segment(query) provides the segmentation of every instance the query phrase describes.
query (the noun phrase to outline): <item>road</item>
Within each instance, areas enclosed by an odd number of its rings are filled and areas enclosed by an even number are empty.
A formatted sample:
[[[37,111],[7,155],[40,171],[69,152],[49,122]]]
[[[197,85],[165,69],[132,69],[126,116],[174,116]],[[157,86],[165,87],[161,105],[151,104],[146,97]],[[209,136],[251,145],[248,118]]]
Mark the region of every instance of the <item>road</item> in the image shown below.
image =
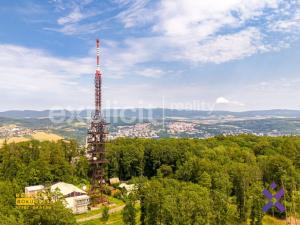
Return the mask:
[[[102,217],[102,213],[101,213],[91,216],[83,218],[81,218],[76,220],[79,224],[79,222],[83,222],[91,220],[94,220]],[[126,205],[121,205],[123,206],[116,207],[109,210],[109,214],[110,214],[121,211],[125,206]]]

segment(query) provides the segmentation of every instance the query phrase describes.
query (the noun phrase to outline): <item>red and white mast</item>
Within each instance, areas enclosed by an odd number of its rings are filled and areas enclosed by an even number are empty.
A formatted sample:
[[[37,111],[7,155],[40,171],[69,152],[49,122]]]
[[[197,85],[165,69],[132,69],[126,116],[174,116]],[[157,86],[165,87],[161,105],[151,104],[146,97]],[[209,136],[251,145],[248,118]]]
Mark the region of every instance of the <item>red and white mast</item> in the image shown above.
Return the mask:
[[[101,93],[102,77],[100,69],[100,42],[98,38],[96,41],[96,61],[95,84],[95,110],[90,126],[88,130],[88,136],[87,138],[89,159],[91,170],[91,187],[90,191],[92,202],[97,203],[106,201],[103,195],[104,190],[103,186],[105,182],[106,167],[107,161],[105,157],[105,147],[107,131],[106,130],[106,123],[102,117],[101,110],[101,104],[102,98]]]
[[[95,82],[95,117],[101,117],[101,91],[102,79],[100,69],[100,43],[99,39],[96,39],[96,65]]]

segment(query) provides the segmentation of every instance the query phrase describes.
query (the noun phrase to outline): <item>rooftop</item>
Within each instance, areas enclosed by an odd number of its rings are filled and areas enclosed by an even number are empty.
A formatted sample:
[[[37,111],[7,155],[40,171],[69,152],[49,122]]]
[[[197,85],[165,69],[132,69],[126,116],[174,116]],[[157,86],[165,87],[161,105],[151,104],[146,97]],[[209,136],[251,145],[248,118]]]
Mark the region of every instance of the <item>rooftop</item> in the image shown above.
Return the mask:
[[[76,192],[86,194],[86,192],[75,186],[74,185],[62,182],[59,182],[51,186],[51,191],[56,191],[54,190],[59,189],[60,191],[63,195],[67,195],[71,193]]]
[[[34,185],[36,186],[31,186],[25,187],[25,190],[29,192],[40,190],[44,189],[44,186],[42,185]]]

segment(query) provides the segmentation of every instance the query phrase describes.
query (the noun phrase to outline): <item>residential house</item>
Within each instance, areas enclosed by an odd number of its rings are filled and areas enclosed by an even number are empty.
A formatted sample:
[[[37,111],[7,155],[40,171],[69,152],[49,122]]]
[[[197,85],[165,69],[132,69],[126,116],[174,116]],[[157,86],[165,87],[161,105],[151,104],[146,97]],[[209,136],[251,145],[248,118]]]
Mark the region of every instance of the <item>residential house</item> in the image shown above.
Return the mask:
[[[51,192],[58,191],[62,194],[65,199],[66,203],[66,207],[72,209],[72,212],[75,214],[83,213],[88,211],[88,206],[90,202],[90,198],[87,194],[86,192],[75,186],[74,185],[62,182],[60,182],[51,186]]]

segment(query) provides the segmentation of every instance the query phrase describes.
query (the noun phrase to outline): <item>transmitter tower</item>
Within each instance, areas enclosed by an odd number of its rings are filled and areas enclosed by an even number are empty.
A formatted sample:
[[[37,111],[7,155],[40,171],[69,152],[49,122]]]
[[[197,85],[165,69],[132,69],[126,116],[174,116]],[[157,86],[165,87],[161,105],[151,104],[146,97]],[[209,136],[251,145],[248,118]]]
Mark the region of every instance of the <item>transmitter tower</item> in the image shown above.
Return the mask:
[[[98,38],[96,41],[96,59],[95,86],[95,109],[92,115],[91,122],[88,131],[87,139],[88,149],[87,151],[89,159],[92,176],[90,192],[92,198],[94,197],[94,203],[97,203],[105,201],[103,197],[103,192],[105,181],[105,170],[107,162],[105,155],[105,146],[107,134],[106,123],[103,117],[102,112],[102,75],[100,69],[100,42]],[[94,196],[100,196],[99,198]]]

